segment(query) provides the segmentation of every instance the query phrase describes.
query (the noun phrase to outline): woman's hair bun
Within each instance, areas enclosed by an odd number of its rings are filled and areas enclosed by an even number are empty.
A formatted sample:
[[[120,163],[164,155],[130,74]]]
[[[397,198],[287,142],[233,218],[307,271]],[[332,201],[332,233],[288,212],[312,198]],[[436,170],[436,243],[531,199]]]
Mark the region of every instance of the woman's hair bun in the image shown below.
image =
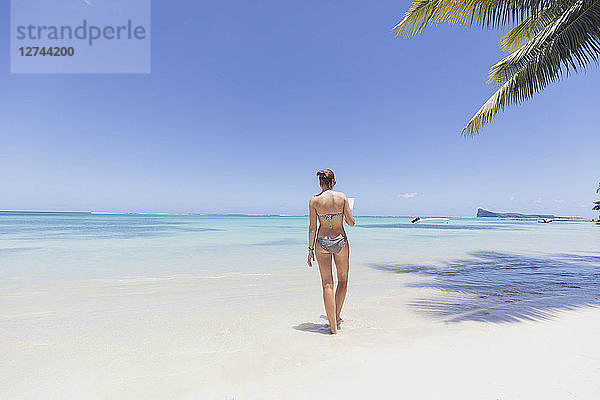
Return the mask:
[[[335,180],[334,172],[330,169],[323,169],[325,170],[321,170],[317,171],[317,175],[319,178],[321,187],[322,186],[332,186],[332,185]]]

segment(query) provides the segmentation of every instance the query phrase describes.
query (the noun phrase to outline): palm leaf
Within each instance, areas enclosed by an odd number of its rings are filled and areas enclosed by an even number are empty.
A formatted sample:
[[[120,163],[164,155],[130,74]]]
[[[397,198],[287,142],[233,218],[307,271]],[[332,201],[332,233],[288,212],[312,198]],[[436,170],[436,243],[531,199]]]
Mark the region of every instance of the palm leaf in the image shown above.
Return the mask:
[[[505,52],[517,50],[533,37],[546,26],[560,16],[560,14],[563,9],[559,7],[558,3],[553,3],[547,7],[529,16],[503,36],[501,43],[502,50]]]
[[[591,36],[598,35],[600,26],[600,18],[597,14],[599,2],[595,0],[578,0],[551,23],[547,25],[525,44],[495,65],[490,68],[489,83],[504,83],[516,72],[524,67],[524,65],[555,44],[554,49],[563,56],[559,61],[567,60],[569,65],[576,69],[577,65],[572,62],[571,56],[578,58],[579,54],[585,57],[585,51],[581,54],[576,50]],[[590,60],[579,62],[580,66],[586,65]]]
[[[463,129],[463,133],[474,134],[486,123],[490,121],[499,110],[511,104],[519,103],[531,97],[564,74],[568,75],[572,70],[583,69],[592,61],[597,62],[600,55],[600,0],[578,0],[551,24],[542,29],[529,41],[519,49],[506,57],[490,69],[490,81],[501,85],[488,101],[482,106]]]
[[[600,210],[600,201],[595,201],[594,203],[595,205],[592,210]]]
[[[419,0],[414,2],[401,21],[394,27],[395,35],[403,34],[407,36],[412,36],[421,32],[425,27],[443,22],[463,24],[469,26],[476,26],[494,28],[521,21],[529,16],[546,7],[557,0]]]

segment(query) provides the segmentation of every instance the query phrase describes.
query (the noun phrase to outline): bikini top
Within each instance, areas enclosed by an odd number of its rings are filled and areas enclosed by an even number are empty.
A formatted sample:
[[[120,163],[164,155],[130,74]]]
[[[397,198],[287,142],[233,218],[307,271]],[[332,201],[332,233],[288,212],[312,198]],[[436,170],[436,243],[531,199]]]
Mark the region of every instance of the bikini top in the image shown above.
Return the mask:
[[[320,215],[317,213],[316,213],[317,215],[318,218],[323,217],[327,220],[329,220],[330,226],[331,229],[332,227],[332,218],[335,216],[339,215],[343,215],[343,211],[339,213],[328,214],[324,214]],[[316,209],[315,211],[316,212]]]

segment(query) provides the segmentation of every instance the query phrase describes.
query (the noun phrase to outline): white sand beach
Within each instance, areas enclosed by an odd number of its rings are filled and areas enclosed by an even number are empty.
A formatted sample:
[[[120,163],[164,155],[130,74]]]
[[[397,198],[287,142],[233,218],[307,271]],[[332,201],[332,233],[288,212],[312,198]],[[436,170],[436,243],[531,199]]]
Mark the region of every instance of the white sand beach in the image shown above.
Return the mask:
[[[28,332],[3,332],[1,344],[2,350],[0,395],[7,399],[217,399],[394,398],[403,397],[427,399],[597,399],[600,395],[600,347],[596,344],[600,333],[600,308],[589,308],[560,312],[548,319],[506,323],[474,322],[450,322],[422,316],[408,309],[405,304],[428,289],[397,290],[397,282],[375,281],[358,272],[349,295],[342,330],[337,336],[327,334],[324,316],[318,317],[322,307],[317,278],[314,274],[299,282],[287,283],[273,276],[235,277],[240,285],[221,295],[221,299],[231,305],[215,304],[214,312],[207,309],[205,300],[215,293],[205,279],[186,276],[162,280],[103,281],[92,287],[64,286],[37,296],[49,306],[46,314],[17,315],[12,318],[35,319]],[[60,294],[77,296],[92,291],[97,299],[90,303],[59,304]],[[242,298],[264,295],[269,287],[277,287],[277,291],[260,299],[260,308],[246,306]],[[2,325],[11,328],[11,318],[4,312]],[[136,294],[126,299],[118,295],[123,290]],[[85,308],[86,316],[76,315]]]

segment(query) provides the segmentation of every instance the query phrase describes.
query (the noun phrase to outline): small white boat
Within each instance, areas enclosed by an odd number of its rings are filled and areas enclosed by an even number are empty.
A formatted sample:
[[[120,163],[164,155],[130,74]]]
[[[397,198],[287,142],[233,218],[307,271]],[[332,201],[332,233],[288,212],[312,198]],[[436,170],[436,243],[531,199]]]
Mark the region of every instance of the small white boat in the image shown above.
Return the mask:
[[[418,219],[413,220],[413,223],[436,224],[442,224],[447,223],[449,222],[449,218],[420,218]]]

